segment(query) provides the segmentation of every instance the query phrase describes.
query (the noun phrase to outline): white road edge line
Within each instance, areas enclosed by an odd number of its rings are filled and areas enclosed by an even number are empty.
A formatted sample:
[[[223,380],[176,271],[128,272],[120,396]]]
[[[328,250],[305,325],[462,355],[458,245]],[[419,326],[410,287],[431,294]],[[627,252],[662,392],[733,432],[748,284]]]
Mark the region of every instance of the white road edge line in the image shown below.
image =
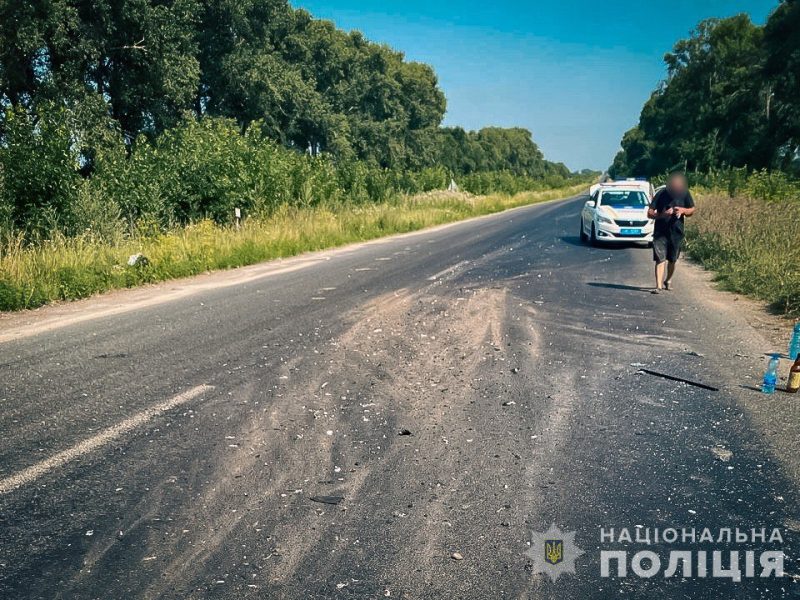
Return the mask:
[[[142,425],[165,412],[188,402],[207,391],[213,390],[214,386],[203,384],[190,389],[146,409],[128,418],[121,422],[102,431],[94,436],[75,445],[0,481],[0,495],[6,494],[21,486],[32,482],[47,473],[87,454],[113,441],[128,432]]]

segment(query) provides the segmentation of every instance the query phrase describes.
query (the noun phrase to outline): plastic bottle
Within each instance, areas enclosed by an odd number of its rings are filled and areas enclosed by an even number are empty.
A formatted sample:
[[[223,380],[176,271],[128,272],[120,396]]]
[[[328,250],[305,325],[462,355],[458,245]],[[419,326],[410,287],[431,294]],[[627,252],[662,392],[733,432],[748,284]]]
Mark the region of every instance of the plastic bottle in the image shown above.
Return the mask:
[[[762,386],[762,392],[766,394],[771,394],[775,392],[778,376],[778,371],[780,360],[780,354],[772,354],[769,360],[767,369],[764,375]]]
[[[791,360],[795,360],[800,354],[800,323],[796,323],[794,327],[792,336],[789,347],[789,356]]]

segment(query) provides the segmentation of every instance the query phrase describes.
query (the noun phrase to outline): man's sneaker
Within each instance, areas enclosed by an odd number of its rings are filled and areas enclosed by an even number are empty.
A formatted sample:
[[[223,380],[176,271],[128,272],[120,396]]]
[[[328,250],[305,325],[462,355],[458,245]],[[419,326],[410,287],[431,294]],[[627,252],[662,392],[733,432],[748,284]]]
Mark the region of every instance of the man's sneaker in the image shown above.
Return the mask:
[[[663,283],[664,288],[662,289],[669,291],[671,290],[671,285],[670,281],[664,281],[664,285]]]
[[[653,294],[660,294],[661,292],[661,288],[653,288],[650,293]]]

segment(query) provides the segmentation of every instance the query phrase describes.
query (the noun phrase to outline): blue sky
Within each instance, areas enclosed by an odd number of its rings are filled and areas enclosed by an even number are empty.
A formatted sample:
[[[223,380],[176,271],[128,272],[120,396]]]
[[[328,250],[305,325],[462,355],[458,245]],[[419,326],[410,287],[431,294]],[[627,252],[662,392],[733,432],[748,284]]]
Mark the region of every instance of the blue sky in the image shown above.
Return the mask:
[[[527,127],[549,160],[563,161],[572,169],[607,167],[618,149],[622,134],[637,122],[641,106],[665,74],[662,56],[701,19],[746,12],[761,24],[778,0],[620,0],[601,3],[584,0],[549,0],[542,2],[419,0],[292,0],[293,6],[307,8],[314,16],[333,20],[341,29],[358,29],[373,41],[385,43],[405,53],[408,58],[433,65],[449,104],[444,123],[476,130],[487,125]]]

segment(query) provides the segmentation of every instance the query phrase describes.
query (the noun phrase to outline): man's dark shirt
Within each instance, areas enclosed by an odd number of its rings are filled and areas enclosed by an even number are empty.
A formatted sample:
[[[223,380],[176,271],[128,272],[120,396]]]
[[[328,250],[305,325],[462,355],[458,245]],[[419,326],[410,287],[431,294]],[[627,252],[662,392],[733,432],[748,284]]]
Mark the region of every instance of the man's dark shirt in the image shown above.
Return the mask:
[[[650,208],[655,210],[660,213],[671,207],[693,208],[695,205],[692,197],[688,190],[681,196],[673,197],[668,189],[663,189],[656,194],[650,204]],[[684,230],[684,217],[673,217],[655,219],[654,231],[654,235],[672,235],[683,236]]]

